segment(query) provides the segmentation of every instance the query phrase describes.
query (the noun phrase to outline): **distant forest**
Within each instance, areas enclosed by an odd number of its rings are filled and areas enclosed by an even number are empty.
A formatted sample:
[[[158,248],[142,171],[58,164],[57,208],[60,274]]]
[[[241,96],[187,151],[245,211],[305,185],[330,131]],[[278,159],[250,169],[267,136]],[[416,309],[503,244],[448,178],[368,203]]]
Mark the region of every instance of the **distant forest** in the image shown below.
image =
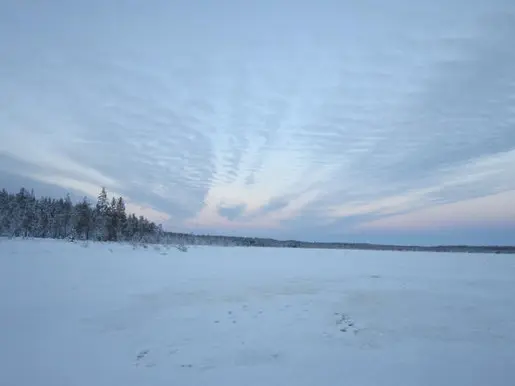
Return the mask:
[[[11,237],[30,237],[64,239],[75,239],[101,241],[117,241],[158,242],[163,233],[162,227],[141,216],[126,213],[125,202],[123,197],[108,199],[106,189],[102,188],[95,205],[85,197],[79,202],[74,204],[68,195],[64,198],[56,199],[48,197],[36,198],[33,192],[22,187],[18,193],[10,193],[3,189],[0,193],[0,235]]]

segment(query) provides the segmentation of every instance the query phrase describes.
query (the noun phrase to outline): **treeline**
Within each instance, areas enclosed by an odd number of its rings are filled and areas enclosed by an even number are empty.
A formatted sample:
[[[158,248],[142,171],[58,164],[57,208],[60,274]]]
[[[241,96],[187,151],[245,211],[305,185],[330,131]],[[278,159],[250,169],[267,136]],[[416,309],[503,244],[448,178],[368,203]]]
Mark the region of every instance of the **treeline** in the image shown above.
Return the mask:
[[[162,228],[142,216],[138,217],[134,214],[127,214],[123,197],[108,199],[106,189],[102,188],[95,206],[85,197],[75,205],[68,194],[65,198],[57,199],[46,197],[36,198],[34,192],[21,188],[17,194],[9,193],[4,189],[0,192],[0,235],[12,237],[30,237],[62,239],[66,238],[86,240],[105,241],[159,242],[163,234]]]

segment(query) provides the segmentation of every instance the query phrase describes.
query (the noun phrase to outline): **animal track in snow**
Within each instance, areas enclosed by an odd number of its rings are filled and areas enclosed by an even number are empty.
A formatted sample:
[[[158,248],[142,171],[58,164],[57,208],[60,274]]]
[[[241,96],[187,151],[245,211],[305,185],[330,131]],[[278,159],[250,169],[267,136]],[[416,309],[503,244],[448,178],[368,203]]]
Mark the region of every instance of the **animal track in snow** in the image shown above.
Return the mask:
[[[151,351],[147,349],[143,350],[142,350],[137,354],[135,363],[133,365],[138,366],[142,365],[146,367],[153,367],[157,364],[153,361],[148,359],[148,355]]]
[[[346,314],[337,312],[335,315],[337,317],[336,324],[341,332],[352,332],[355,334],[357,334],[359,330],[355,325],[354,321],[347,315]]]

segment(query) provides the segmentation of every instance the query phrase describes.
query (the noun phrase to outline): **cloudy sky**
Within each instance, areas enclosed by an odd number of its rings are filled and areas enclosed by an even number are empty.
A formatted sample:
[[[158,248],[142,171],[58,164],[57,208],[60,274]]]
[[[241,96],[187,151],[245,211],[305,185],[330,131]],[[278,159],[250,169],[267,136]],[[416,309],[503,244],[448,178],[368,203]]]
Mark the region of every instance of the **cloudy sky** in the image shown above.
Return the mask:
[[[39,195],[61,195],[68,190],[76,197],[97,195],[100,186],[127,198],[130,210],[162,223],[169,230],[320,240],[420,243],[515,243],[515,2],[511,0],[356,1],[336,0],[301,1],[295,0],[103,1],[33,1],[3,0],[0,5],[0,181],[5,189],[34,188]]]

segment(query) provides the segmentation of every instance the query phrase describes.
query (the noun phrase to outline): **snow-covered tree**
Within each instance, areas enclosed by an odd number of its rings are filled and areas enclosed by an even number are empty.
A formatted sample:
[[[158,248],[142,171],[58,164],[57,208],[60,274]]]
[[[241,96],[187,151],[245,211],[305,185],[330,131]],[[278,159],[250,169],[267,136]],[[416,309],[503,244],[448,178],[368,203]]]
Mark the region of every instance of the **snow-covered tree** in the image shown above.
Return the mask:
[[[93,213],[89,202],[87,198],[88,197],[84,197],[82,202],[76,205],[73,218],[74,220],[74,232],[76,236],[81,239],[89,240],[91,236],[91,232],[94,224],[93,219]]]
[[[108,222],[108,217],[109,205],[107,197],[107,193],[105,187],[102,187],[101,191],[99,195],[94,213],[95,233],[95,238],[98,240],[104,241],[108,239],[108,228],[107,230]]]
[[[115,213],[116,213],[118,223],[117,224],[117,239],[120,240],[124,239],[126,235],[128,223],[125,205],[125,203],[122,197],[119,197],[116,203]]]

